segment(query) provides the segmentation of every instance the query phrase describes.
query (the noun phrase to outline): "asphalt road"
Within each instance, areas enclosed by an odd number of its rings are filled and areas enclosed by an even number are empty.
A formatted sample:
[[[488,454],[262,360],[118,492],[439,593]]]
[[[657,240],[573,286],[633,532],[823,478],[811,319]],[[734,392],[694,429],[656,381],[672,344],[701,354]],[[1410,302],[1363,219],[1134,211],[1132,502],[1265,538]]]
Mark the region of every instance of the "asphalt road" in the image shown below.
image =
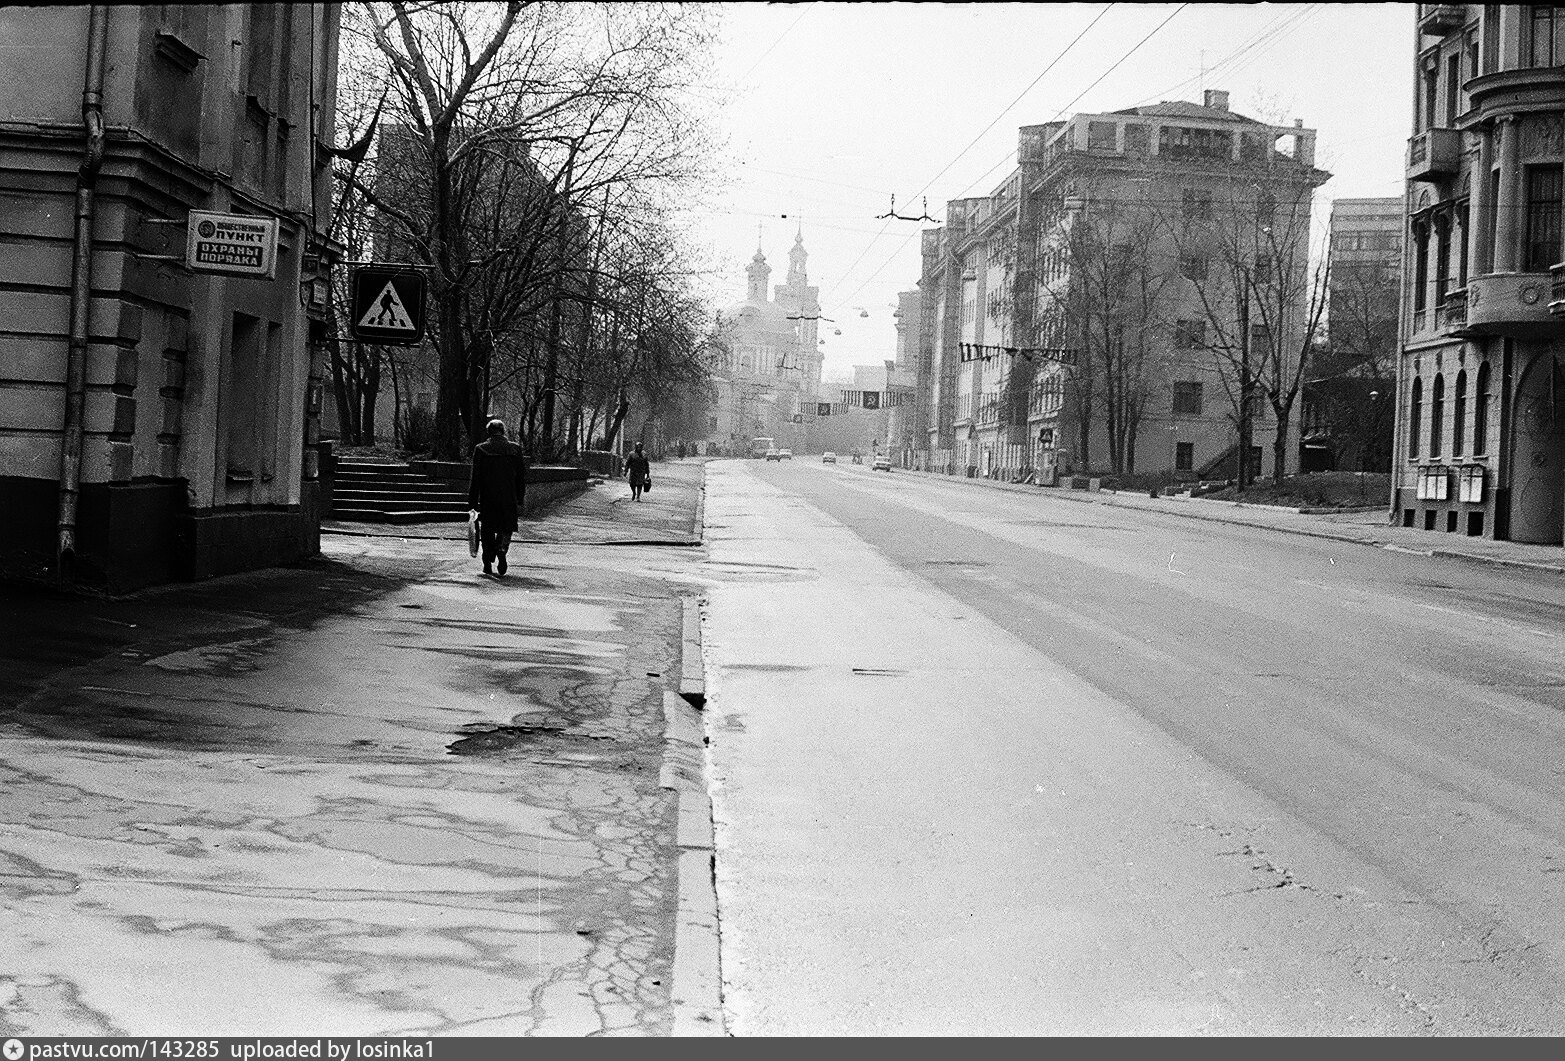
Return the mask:
[[[1565,656],[1565,580],[1272,532],[797,460],[787,463],[717,462],[708,466],[709,599],[706,644],[726,996],[735,1033],[1559,1034],[1565,1031]]]

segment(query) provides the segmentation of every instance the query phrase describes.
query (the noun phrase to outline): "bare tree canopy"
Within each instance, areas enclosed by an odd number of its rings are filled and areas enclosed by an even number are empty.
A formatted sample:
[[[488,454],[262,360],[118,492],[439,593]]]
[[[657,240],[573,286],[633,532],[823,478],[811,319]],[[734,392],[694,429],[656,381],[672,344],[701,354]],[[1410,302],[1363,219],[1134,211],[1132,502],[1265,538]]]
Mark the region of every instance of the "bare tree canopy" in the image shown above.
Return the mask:
[[[691,256],[661,221],[665,206],[704,177],[713,148],[690,99],[707,74],[717,11],[707,5],[523,3],[354,4],[344,18],[344,93],[361,114],[378,115],[378,130],[362,127],[352,139],[375,134],[372,157],[342,151],[336,169],[342,197],[362,199],[378,227],[373,256],[422,265],[428,272],[433,309],[429,331],[435,362],[434,450],[441,458],[459,459],[499,403],[527,421],[537,453],[547,458],[590,440],[579,428],[602,413],[581,404],[610,390],[621,405],[628,394],[648,395],[646,359],[620,357],[624,343],[647,345],[648,312],[695,314],[694,301],[684,297]],[[670,332],[696,343],[698,314]],[[655,269],[648,267],[644,246],[662,246]]]

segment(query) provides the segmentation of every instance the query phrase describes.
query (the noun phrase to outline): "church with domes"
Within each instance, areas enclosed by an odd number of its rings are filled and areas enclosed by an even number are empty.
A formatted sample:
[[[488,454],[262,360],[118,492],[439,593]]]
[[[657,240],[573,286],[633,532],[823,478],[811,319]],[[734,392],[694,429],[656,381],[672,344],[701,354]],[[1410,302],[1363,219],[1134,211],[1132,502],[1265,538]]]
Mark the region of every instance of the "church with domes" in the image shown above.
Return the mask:
[[[713,366],[717,398],[711,440],[736,453],[747,452],[749,441],[757,437],[773,437],[779,447],[800,449],[804,435],[804,411],[819,398],[824,357],[820,352],[818,287],[808,283],[807,257],[800,230],[790,251],[786,281],[768,289],[772,270],[759,246],[748,266],[746,299],[724,307],[720,313],[720,343]]]

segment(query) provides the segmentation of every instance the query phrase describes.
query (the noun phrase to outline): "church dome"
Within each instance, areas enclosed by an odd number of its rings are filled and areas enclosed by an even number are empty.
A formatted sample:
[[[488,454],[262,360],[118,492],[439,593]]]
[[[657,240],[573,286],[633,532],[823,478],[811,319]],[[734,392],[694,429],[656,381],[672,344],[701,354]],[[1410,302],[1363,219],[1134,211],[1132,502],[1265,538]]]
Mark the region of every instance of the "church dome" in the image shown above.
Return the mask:
[[[778,327],[792,328],[794,322],[788,319],[787,312],[785,308],[774,303],[747,300],[724,306],[720,313],[724,321],[742,321],[749,326]]]

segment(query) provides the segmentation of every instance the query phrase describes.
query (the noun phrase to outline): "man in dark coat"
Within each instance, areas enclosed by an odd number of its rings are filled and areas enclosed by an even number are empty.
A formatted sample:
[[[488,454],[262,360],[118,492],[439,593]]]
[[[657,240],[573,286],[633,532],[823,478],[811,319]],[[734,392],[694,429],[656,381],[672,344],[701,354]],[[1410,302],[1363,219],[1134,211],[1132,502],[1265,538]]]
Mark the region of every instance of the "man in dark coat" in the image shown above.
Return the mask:
[[[469,508],[478,512],[484,574],[493,574],[492,566],[498,561],[498,574],[503,577],[507,570],[507,553],[525,498],[525,458],[519,446],[509,441],[502,421],[493,418],[487,425],[487,439],[473,449],[468,502]]]

